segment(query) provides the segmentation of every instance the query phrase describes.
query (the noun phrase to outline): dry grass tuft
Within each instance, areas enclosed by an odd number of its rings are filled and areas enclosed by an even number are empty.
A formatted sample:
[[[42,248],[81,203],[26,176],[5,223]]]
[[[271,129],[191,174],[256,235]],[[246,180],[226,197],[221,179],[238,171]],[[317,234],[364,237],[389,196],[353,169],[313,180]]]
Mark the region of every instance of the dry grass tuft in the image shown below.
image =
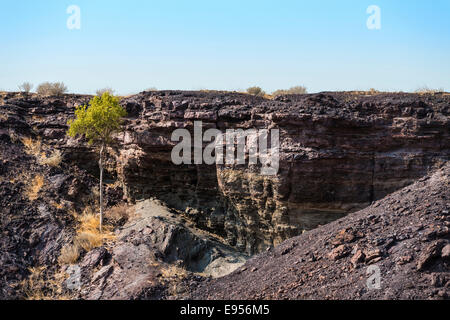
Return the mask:
[[[80,224],[77,230],[77,237],[75,241],[84,249],[87,251],[89,251],[94,248],[102,245],[105,241],[112,240],[116,237],[114,235],[112,232],[112,226],[103,224],[102,234],[99,230],[100,224],[99,217],[96,213],[95,214],[89,206],[84,210],[83,214],[79,215],[77,219]]]
[[[11,142],[15,143],[14,144],[18,142],[19,140],[20,142],[20,138],[11,128],[10,130],[9,128],[8,133],[10,137]]]
[[[47,157],[45,153],[40,155],[42,156],[38,159],[40,164],[43,165],[48,165],[54,167],[58,167],[60,164],[62,160],[62,155],[60,151],[59,150],[55,150],[51,155]]]
[[[176,278],[179,279],[183,279],[187,276],[187,272],[185,269],[172,265],[167,266],[169,267],[163,268],[161,270],[161,274],[163,277],[164,278],[168,279],[172,279]]]
[[[38,194],[44,184],[44,177],[41,175],[36,175],[31,182],[26,188],[25,193],[26,197],[31,201],[33,201],[37,199],[38,198]]]
[[[25,151],[27,154],[35,156],[37,158],[39,158],[42,154],[42,145],[41,140],[33,140],[33,139],[29,137],[25,137],[21,139],[21,140],[25,147]]]
[[[135,212],[134,211],[134,207],[130,206],[126,203],[122,203],[110,208],[105,211],[105,219],[110,223],[114,225],[119,225],[124,223],[130,219],[130,217],[134,216]]]
[[[73,264],[77,262],[80,255],[80,253],[79,246],[75,245],[72,245],[64,246],[61,251],[60,255],[58,259],[59,264],[63,265],[64,264]]]
[[[97,247],[102,246],[105,242],[114,240],[115,236],[112,231],[113,227],[110,225],[103,225],[103,232],[99,230],[100,223],[98,215],[93,210],[91,207],[86,207],[82,214],[78,214],[74,211],[70,211],[77,221],[78,225],[76,232],[77,234],[72,245],[67,246],[62,249],[59,259],[59,264],[73,264],[77,262],[80,256],[82,250],[88,252]]]
[[[180,288],[183,287],[182,281],[186,278],[188,274],[187,271],[179,267],[172,265],[167,266],[161,269],[161,273],[162,281],[167,284],[168,288],[168,292],[173,296],[177,296],[178,293]]]
[[[29,137],[25,137],[21,139],[21,140],[25,147],[25,151],[26,153],[35,157],[41,165],[49,165],[54,167],[58,167],[62,160],[62,155],[60,150],[54,150],[48,157],[40,139],[34,140]]]

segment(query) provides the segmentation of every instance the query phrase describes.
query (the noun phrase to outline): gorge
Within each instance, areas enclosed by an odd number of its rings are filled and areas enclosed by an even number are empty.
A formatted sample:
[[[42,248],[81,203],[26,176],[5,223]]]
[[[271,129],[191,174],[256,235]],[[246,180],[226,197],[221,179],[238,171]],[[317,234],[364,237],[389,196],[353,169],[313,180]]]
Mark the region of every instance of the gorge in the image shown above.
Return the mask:
[[[120,101],[129,114],[123,121],[123,132],[117,136],[106,165],[107,180],[106,195],[108,207],[123,202],[133,205],[154,197],[194,227],[217,237],[218,241],[246,255],[254,255],[278,246],[284,241],[364,208],[442,167],[450,158],[450,95],[445,93],[434,94],[331,92],[302,95],[284,95],[271,100],[240,93],[208,91],[160,91],[146,92],[124,98]],[[13,93],[0,94],[0,134],[2,157],[0,191],[2,198],[2,256],[0,262],[5,283],[23,278],[29,266],[54,264],[61,247],[71,239],[67,214],[69,208],[78,208],[96,184],[97,166],[96,151],[82,140],[66,137],[67,122],[73,115],[75,107],[88,102],[91,96],[71,95],[56,97],[23,96]],[[262,176],[258,165],[226,164],[174,164],[171,159],[171,152],[176,143],[170,139],[175,129],[186,129],[193,133],[195,121],[202,121],[204,129],[280,129],[280,155],[278,175]],[[41,197],[31,203],[21,197],[27,178],[15,182],[14,177],[27,170],[43,173],[48,183],[44,186],[68,205],[61,209],[49,208],[49,194],[41,193]],[[20,137],[30,137],[39,141],[50,150],[61,150],[64,165],[61,169],[42,167],[24,153]],[[41,234],[28,230],[34,226]],[[3,295],[13,294],[5,288]],[[23,214],[25,218],[17,219],[17,214]]]

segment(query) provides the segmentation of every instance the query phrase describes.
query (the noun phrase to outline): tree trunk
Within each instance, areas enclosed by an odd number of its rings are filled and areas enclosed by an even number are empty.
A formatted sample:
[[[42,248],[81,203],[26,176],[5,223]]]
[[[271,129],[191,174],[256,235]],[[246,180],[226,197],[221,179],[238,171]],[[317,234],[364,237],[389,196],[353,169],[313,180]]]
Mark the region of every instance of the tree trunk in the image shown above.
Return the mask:
[[[99,224],[100,233],[102,233],[103,215],[103,153],[105,146],[106,145],[102,144],[100,151],[99,168],[100,166],[100,226]]]

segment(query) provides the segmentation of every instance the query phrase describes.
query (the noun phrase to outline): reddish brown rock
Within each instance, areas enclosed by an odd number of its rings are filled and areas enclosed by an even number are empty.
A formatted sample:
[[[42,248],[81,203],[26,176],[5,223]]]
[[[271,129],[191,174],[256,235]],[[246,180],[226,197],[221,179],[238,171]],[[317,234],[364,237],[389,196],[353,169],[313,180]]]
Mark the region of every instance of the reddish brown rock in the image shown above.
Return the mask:
[[[357,250],[355,254],[352,256],[351,261],[352,265],[355,267],[360,263],[364,261],[365,257],[365,255],[363,251],[361,250]]]
[[[339,245],[339,246],[332,250],[329,254],[329,258],[333,260],[338,260],[346,256],[350,253],[350,248],[345,245]]]

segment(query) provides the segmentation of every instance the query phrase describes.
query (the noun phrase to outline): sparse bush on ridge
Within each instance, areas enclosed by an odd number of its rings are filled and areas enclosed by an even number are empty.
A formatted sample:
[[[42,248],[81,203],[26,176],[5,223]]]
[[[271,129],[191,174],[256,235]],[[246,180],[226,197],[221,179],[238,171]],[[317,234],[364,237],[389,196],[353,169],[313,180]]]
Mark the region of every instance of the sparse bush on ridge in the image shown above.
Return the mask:
[[[57,82],[53,83],[47,82],[46,82],[39,84],[36,91],[39,95],[48,96],[59,96],[67,92],[67,88],[63,82]]]
[[[307,92],[307,88],[303,86],[294,86],[289,89],[285,90],[282,89],[274,91],[271,95],[276,96],[288,94],[306,94]]]
[[[151,87],[144,90],[146,92],[154,92],[159,90],[155,87]]]
[[[251,95],[262,97],[266,96],[265,95],[265,92],[259,87],[255,86],[247,89],[247,93]]]
[[[96,95],[100,97],[106,92],[107,92],[111,95],[114,95],[115,91],[114,89],[113,91],[113,89],[109,87],[105,87],[105,88],[100,89],[96,91]]]
[[[424,94],[433,94],[441,92],[445,92],[445,90],[443,88],[433,89],[426,86],[424,86],[419,88],[414,91],[415,93]]]
[[[33,86],[34,85],[28,82],[25,82],[18,86],[18,87],[20,91],[27,94],[32,90]]]

